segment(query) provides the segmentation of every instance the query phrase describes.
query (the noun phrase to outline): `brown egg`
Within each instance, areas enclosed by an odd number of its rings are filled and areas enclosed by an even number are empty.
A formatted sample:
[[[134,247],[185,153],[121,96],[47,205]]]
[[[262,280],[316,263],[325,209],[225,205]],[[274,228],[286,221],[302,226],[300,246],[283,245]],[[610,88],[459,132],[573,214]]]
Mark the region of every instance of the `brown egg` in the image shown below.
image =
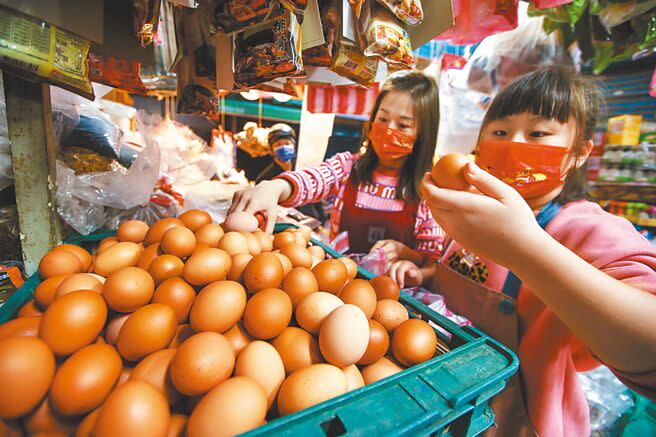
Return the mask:
[[[262,253],[254,257],[247,265],[244,271],[244,282],[248,291],[254,293],[267,288],[276,288],[280,287],[284,277],[283,267],[279,259],[275,254],[269,253]]]
[[[312,271],[317,279],[320,291],[328,292],[334,294],[338,294],[345,284],[347,279],[347,271],[345,265],[341,262],[335,259],[321,261]]]
[[[341,257],[337,259],[342,262],[345,266],[347,269],[347,281],[350,281],[357,277],[358,271],[358,266],[356,262],[350,258],[346,257]]]
[[[129,381],[115,389],[108,397],[104,405],[100,408],[93,432],[94,437],[117,437],[165,436],[168,428],[170,416],[169,407],[163,394],[145,382],[139,381]]]
[[[332,311],[324,320],[320,328],[319,341],[320,350],[326,361],[341,368],[354,364],[362,357],[367,348],[369,339],[368,325],[368,320],[363,312],[359,307],[349,304],[345,304]]]
[[[253,256],[249,254],[237,254],[232,257],[232,265],[227,277],[228,280],[239,282],[243,282],[243,277],[244,271],[248,263],[252,260]]]
[[[365,314],[367,318],[371,318],[376,308],[377,300],[375,291],[368,281],[361,279],[354,279],[345,285],[338,295],[345,304],[352,304],[358,306]]]
[[[314,365],[300,369],[291,374],[283,383],[279,392],[278,399],[278,407],[281,415],[288,415],[344,394],[347,390],[347,383],[345,375],[339,368],[329,364],[314,364]]]
[[[53,302],[57,289],[61,283],[71,275],[69,274],[62,275],[57,275],[44,280],[34,289],[34,299],[37,305],[40,309],[44,310]]]
[[[197,209],[193,209],[185,212],[178,217],[186,227],[192,231],[195,232],[203,226],[212,223],[211,216],[207,212]]]
[[[204,332],[192,336],[179,346],[170,366],[170,374],[173,385],[178,391],[187,396],[197,396],[206,393],[231,376],[235,366],[235,355],[231,345],[222,335],[214,332]]]
[[[227,437],[241,434],[256,428],[260,425],[266,416],[267,408],[267,399],[265,393],[257,383],[248,377],[235,377],[223,382],[202,398],[191,415],[187,424],[187,437]]]
[[[46,279],[54,276],[66,274],[81,273],[83,269],[83,266],[77,256],[72,253],[65,250],[55,250],[47,253],[40,261],[38,270],[42,279]]]
[[[186,433],[186,427],[188,420],[187,416],[179,414],[175,414],[170,417],[169,426],[166,437],[185,437]]]
[[[198,294],[193,304],[189,317],[191,327],[197,332],[212,331],[220,333],[224,333],[235,325],[241,318],[244,313],[247,299],[246,292],[241,284],[233,281],[220,281],[211,284],[202,289]]]
[[[202,243],[197,243],[193,251],[192,250],[192,255],[199,251],[203,250],[204,249],[211,248],[211,246],[209,244],[201,242]]]
[[[101,295],[93,291],[75,291],[61,297],[51,304],[42,317],[39,335],[57,356],[67,356],[94,342],[104,326],[107,316],[107,306]]]
[[[285,369],[280,356],[275,348],[270,344],[266,342],[257,340],[250,343],[245,347],[236,359],[234,374],[237,377],[242,376],[249,377],[259,384],[267,396],[268,408],[272,405],[278,393],[279,388],[285,379]]]
[[[293,327],[288,327],[277,337],[272,342],[272,344],[278,352],[282,360],[287,376],[299,369],[323,362],[318,343],[311,334],[301,328]]]
[[[222,227],[219,224],[212,223],[204,225],[195,231],[195,235],[197,243],[204,243],[209,244],[209,246],[213,248],[217,248],[221,239],[225,233]]]
[[[231,255],[234,255],[240,253],[250,253],[249,248],[248,241],[246,237],[238,232],[232,231],[226,233],[221,239],[218,244],[218,248],[224,250]]]
[[[255,231],[258,227],[258,223],[257,218],[251,214],[241,211],[235,211],[227,216],[223,224],[223,228],[227,231],[246,232],[251,232]]]
[[[0,418],[14,418],[26,414],[38,405],[47,392],[53,378],[55,369],[55,360],[52,352],[42,340],[34,337],[9,337],[0,341],[0,381],[2,381],[2,388],[0,392]]]
[[[171,228],[184,225],[181,221],[175,218],[165,218],[160,220],[151,226],[148,231],[145,237],[144,242],[145,245],[148,246],[155,243],[159,243],[164,233]]]
[[[144,240],[149,229],[149,226],[145,222],[138,220],[129,220],[124,222],[123,222],[118,226],[117,233],[117,237],[119,241],[124,242],[124,241],[138,243],[142,243]]]
[[[152,303],[160,303],[169,305],[175,311],[177,323],[181,324],[186,322],[193,303],[196,296],[195,290],[181,278],[170,278],[160,284],[155,291],[152,299]]]
[[[286,244],[279,252],[289,258],[291,262],[293,267],[300,267],[311,268],[312,264],[312,256],[308,250],[306,249],[304,245],[292,244]]]
[[[40,316],[44,313],[37,307],[34,300],[31,300],[23,305],[19,310],[16,317],[29,317]]]
[[[16,336],[37,337],[41,320],[41,316],[29,316],[27,317],[19,317],[0,325],[0,340],[9,337]]]
[[[184,268],[184,264],[182,260],[176,256],[168,254],[164,254],[155,258],[150,265],[148,272],[155,282],[157,286],[166,280],[182,276]],[[181,228],[173,228],[176,229],[183,229]]]
[[[316,292],[309,295],[301,301],[296,309],[296,319],[300,327],[312,334],[318,334],[322,323],[327,316],[335,309],[344,304],[339,297],[329,293],[321,292]]]
[[[102,284],[104,284],[106,281],[106,277],[93,273],[86,273],[89,275],[95,278]]]
[[[155,284],[151,276],[145,271],[136,267],[127,267],[110,274],[104,285],[102,294],[109,307],[118,312],[132,312],[151,301],[154,292]]]
[[[126,242],[122,242],[116,244],[102,252],[94,261],[94,272],[100,275],[107,277],[116,271],[126,267],[135,267],[143,252],[142,247],[136,243]]]
[[[130,315],[120,330],[116,344],[119,352],[123,358],[129,361],[137,361],[152,353],[165,348],[171,343],[177,328],[175,313],[170,306],[162,304],[149,304],[138,309]]]
[[[293,233],[289,231],[285,231],[275,235],[273,241],[273,250],[280,250],[288,244],[293,244],[297,243]]]
[[[112,236],[114,237],[108,237],[100,241],[100,242],[96,250],[96,255],[98,255],[110,247],[111,247],[119,242],[117,238],[118,237]]]
[[[231,257],[228,253],[220,249],[209,248],[211,249],[204,249],[196,253],[187,259],[183,269],[183,278],[192,285],[197,286],[202,286],[225,279],[231,267],[232,262]]]
[[[361,373],[365,384],[371,384],[395,374],[403,371],[405,369],[393,358],[388,356],[384,356],[374,363],[369,365],[362,369]]]
[[[136,267],[140,268],[147,271],[154,259],[159,256],[159,243],[155,243],[145,248],[137,263]]]
[[[166,231],[162,236],[160,243],[160,249],[163,253],[173,255],[183,259],[190,255],[196,246],[196,239],[193,232],[185,227],[175,227]]]
[[[129,367],[128,365],[124,365],[123,369],[120,376],[116,386],[117,387],[127,382],[128,382],[130,376],[133,369],[133,367]]]
[[[75,416],[87,413],[100,406],[117,382],[122,370],[122,360],[113,346],[105,344],[95,344],[85,347],[76,352],[60,366],[55,374],[50,391],[50,399],[55,410],[66,416]]]
[[[312,271],[304,267],[296,267],[287,275],[285,277],[282,283],[282,289],[287,293],[291,300],[293,308],[294,310],[302,300],[309,295],[319,290],[317,281]]]
[[[4,437],[23,437],[23,431],[19,423],[14,421],[4,420],[0,419],[0,435]]]
[[[170,364],[177,350],[168,348],[155,352],[147,356],[134,367],[130,375],[129,381],[142,381],[151,385],[159,391],[164,394],[170,406],[182,397],[180,395],[171,383],[170,374]]]
[[[288,275],[293,269],[293,266],[289,258],[282,254],[278,252],[274,252],[274,253],[278,258],[282,265],[283,269],[284,276]]]
[[[71,244],[61,244],[57,246],[52,250],[64,250],[71,253],[77,257],[81,263],[83,271],[86,272],[91,264],[93,258],[89,252],[83,248],[79,246]]]
[[[291,300],[284,291],[274,288],[269,288],[261,291],[252,296],[250,300],[247,302],[243,317],[243,325],[247,332],[256,339],[268,340],[273,338],[280,334],[289,324],[292,314],[292,307]]]
[[[385,275],[381,275],[374,278],[370,281],[371,286],[375,289],[378,300],[387,299],[392,299],[398,302],[400,295],[400,289],[397,283],[390,277]]]
[[[168,347],[171,348],[177,348],[187,339],[197,333],[191,328],[189,324],[183,324],[179,325],[177,329],[173,339]]]
[[[75,437],[92,437],[92,432],[96,422],[98,415],[100,409],[97,409],[87,415],[80,423],[75,433]]]
[[[241,232],[242,235],[246,238],[249,249],[249,254],[253,256],[260,254],[262,251],[259,241],[251,232]]]
[[[324,260],[326,255],[325,250],[321,247],[317,245],[313,245],[308,248],[308,250],[311,254],[312,256],[317,258],[321,260]]]
[[[352,391],[362,387],[365,385],[361,372],[355,364],[348,366],[341,369],[343,371],[346,378],[347,386],[347,391]]]
[[[120,330],[127,319],[131,314],[125,314],[121,315],[119,314],[110,321],[107,326],[105,333],[105,338],[108,344],[115,345],[119,335]]]
[[[459,153],[451,153],[441,157],[433,167],[431,171],[431,176],[434,182],[438,187],[447,189],[464,191],[468,189],[470,185],[467,181],[465,177],[464,171],[469,160],[466,155]]]
[[[260,244],[261,250],[263,252],[269,252],[273,250],[273,244],[272,240],[271,235],[265,232],[260,230],[256,230],[253,234],[258,240]]]
[[[222,335],[229,341],[237,357],[239,354],[253,339],[243,328],[239,322]]]
[[[60,433],[66,436],[71,435],[75,429],[75,419],[63,416],[54,410],[49,396],[45,396],[36,409],[32,411],[22,419],[24,429],[30,436],[37,435],[44,433]],[[3,437],[5,435],[0,433]]]
[[[390,334],[403,322],[409,318],[406,308],[400,303],[391,299],[378,300],[375,312],[372,317],[372,318],[380,323]]]
[[[312,269],[318,265],[319,263],[323,261],[323,260],[318,258],[314,256],[312,256]]]
[[[376,362],[386,354],[389,348],[390,342],[388,333],[380,323],[374,320],[370,319],[368,320],[369,326],[369,342],[366,351],[357,363],[360,365],[367,365]]]
[[[409,319],[402,323],[395,329],[392,341],[392,348],[394,355],[400,363],[409,367],[426,361],[430,359],[434,356],[437,345],[437,337],[433,328],[427,322],[417,319]]]
[[[98,279],[87,273],[77,273],[79,274],[74,274],[65,279],[57,288],[55,295],[55,300],[62,296],[71,292],[81,290],[91,290],[102,294],[103,284]]]

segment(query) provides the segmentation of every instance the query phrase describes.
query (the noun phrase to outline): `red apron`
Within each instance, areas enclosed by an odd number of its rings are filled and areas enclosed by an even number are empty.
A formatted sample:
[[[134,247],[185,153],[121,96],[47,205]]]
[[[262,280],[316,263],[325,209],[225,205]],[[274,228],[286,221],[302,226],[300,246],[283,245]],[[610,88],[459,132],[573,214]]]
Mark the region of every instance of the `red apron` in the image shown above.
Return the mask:
[[[418,201],[406,201],[403,210],[394,212],[372,210],[356,205],[358,188],[352,184],[349,178],[346,182],[339,228],[340,232],[348,230],[350,252],[357,253],[367,253],[377,241],[389,239],[398,241],[410,247],[414,247],[414,231]]]

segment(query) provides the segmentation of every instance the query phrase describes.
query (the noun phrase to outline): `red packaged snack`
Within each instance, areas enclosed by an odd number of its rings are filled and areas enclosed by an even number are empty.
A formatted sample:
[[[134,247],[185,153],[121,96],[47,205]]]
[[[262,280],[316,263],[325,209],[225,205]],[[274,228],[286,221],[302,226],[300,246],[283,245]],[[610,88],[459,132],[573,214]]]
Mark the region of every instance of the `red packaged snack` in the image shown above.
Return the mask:
[[[453,6],[456,25],[439,35],[436,39],[448,40],[453,44],[459,45],[474,44],[482,41],[485,37],[516,28],[518,23],[518,0],[453,0]]]
[[[234,41],[234,72],[236,88],[248,88],[281,77],[292,77],[303,74],[303,64],[301,53],[300,24],[294,14],[281,6],[280,10],[275,19],[249,29],[236,35]]]
[[[89,53],[89,77],[91,81],[103,84],[138,94],[144,94],[146,89],[140,75],[140,64],[135,61],[128,61],[117,59],[113,57],[105,57],[96,55]]]
[[[231,33],[242,30],[251,25],[260,23],[267,19],[274,8],[274,1],[270,0],[218,0],[216,4],[214,18],[214,24],[217,30],[226,33]]]
[[[422,22],[424,17],[422,6],[420,0],[378,0],[379,3],[383,5],[388,9],[400,20],[407,25],[413,26]]]
[[[406,31],[398,24],[393,16],[388,12],[382,9],[373,13],[366,27],[365,36],[368,45],[364,53],[366,56],[379,58],[384,61],[391,64],[399,64],[409,68],[413,67],[416,61],[414,56],[409,38]]]

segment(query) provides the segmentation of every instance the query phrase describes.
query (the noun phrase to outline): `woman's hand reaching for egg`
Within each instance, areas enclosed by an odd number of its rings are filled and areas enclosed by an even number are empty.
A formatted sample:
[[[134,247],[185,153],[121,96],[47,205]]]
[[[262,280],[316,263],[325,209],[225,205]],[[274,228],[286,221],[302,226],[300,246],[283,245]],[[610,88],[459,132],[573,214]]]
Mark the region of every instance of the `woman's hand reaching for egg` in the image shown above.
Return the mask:
[[[280,202],[285,200],[291,196],[292,192],[292,188],[288,181],[281,179],[276,179],[269,181],[264,181],[258,184],[254,187],[238,191],[234,194],[231,206],[227,215],[237,211],[242,211],[254,215],[258,212],[264,212],[266,219],[266,232],[272,233],[276,222],[277,214],[277,207]]]
[[[481,256],[508,267],[513,261],[521,257],[523,251],[529,250],[535,238],[544,232],[537,223],[533,212],[521,196],[514,189],[470,162],[464,168],[465,179],[482,194],[475,194],[471,192],[446,189],[436,186],[430,174],[426,174],[421,185],[421,190],[436,221],[448,235],[466,248]]]

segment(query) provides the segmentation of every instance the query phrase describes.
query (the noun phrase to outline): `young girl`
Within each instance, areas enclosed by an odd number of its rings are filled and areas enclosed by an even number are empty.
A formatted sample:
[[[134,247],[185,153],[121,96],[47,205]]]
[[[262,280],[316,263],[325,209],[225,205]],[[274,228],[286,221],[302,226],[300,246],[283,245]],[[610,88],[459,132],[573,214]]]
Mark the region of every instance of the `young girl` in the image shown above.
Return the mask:
[[[575,372],[592,369],[601,363],[607,366],[630,387],[653,398],[656,391],[656,266],[656,249],[623,219],[604,212],[597,204],[585,200],[585,162],[592,148],[592,137],[602,102],[600,90],[581,76],[558,69],[550,69],[525,75],[508,86],[493,101],[484,120],[476,153],[478,159],[465,168],[466,178],[474,188],[468,192],[437,188],[427,173],[421,187],[436,220],[454,241],[444,252],[434,274],[433,289],[445,296],[450,309],[467,317],[487,333],[516,350],[520,359],[521,386],[514,381],[493,403],[501,435],[586,436],[590,433],[588,407]]]
[[[285,172],[270,181],[263,181],[254,187],[235,194],[230,211],[267,212],[269,232],[273,229],[277,204],[289,207],[318,202],[330,196],[335,196],[331,212],[330,229],[331,239],[346,229],[349,234],[349,245],[352,252],[365,253],[380,247],[385,251],[389,262],[393,265],[401,260],[411,260],[414,265],[423,265],[434,252],[440,250],[444,235],[433,219],[427,206],[420,198],[419,187],[423,174],[430,169],[436,141],[438,118],[438,99],[437,86],[433,80],[420,72],[401,72],[388,77],[377,97],[363,140],[368,140],[369,145],[363,154],[339,153],[317,167]]]

